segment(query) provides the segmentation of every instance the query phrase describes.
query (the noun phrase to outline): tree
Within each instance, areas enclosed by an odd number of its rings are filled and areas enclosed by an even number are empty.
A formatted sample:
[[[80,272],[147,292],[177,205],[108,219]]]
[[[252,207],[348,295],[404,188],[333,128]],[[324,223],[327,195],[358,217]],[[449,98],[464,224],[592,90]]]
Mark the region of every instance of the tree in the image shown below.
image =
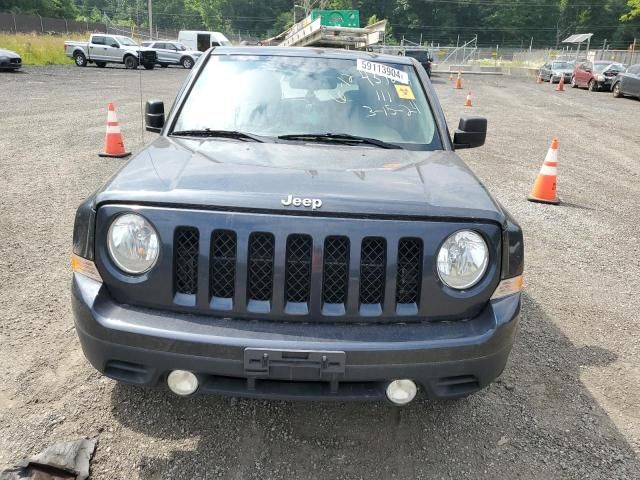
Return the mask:
[[[640,0],[628,0],[627,4],[631,10],[627,13],[621,16],[620,19],[623,21],[629,21],[637,17],[640,17]]]

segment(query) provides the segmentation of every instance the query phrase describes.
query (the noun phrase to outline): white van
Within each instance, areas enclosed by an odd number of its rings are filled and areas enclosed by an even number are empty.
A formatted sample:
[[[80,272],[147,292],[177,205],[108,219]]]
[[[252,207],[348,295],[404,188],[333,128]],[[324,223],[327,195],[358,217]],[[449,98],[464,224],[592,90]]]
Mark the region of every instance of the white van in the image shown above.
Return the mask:
[[[221,32],[205,31],[193,31],[183,30],[179,32],[178,41],[185,45],[190,50],[194,50],[205,51],[213,46],[232,46],[231,42]]]

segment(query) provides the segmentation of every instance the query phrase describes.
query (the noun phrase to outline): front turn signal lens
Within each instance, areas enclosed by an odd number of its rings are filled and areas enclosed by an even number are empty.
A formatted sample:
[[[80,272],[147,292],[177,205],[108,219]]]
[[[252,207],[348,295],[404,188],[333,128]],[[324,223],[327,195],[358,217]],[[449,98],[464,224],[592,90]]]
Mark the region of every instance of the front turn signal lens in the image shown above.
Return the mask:
[[[72,254],[71,263],[73,273],[74,272],[85,276],[101,283],[104,282],[103,281],[93,261],[91,261],[77,255]]]
[[[492,296],[491,300],[502,298],[519,292],[523,289],[524,281],[523,274],[515,277],[507,279],[502,280],[497,287]]]

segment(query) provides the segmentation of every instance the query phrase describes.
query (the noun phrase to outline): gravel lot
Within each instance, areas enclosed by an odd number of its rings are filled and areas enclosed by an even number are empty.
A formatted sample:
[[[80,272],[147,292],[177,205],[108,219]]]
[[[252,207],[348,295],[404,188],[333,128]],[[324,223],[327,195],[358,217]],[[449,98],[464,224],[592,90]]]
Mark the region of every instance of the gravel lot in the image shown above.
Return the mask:
[[[526,290],[521,332],[502,379],[480,393],[463,401],[417,402],[402,410],[380,404],[286,403],[203,397],[182,400],[162,390],[144,390],[118,385],[98,375],[83,358],[72,324],[69,296],[71,234],[74,212],[79,202],[108,179],[124,161],[97,157],[102,147],[108,102],[115,101],[128,148],[135,150],[153,137],[141,130],[141,99],[157,97],[170,104],[186,74],[182,69],[130,72],[119,68],[26,67],[22,73],[0,75],[0,461],[0,466],[8,465],[55,442],[96,435],[99,442],[92,469],[94,479],[313,478],[640,479],[640,294],[639,215],[640,207],[640,101],[613,98],[610,94],[571,90],[557,94],[550,85],[503,77],[464,77],[465,89],[457,92],[443,75],[434,81],[453,131],[459,116],[472,113],[489,117],[490,133],[486,147],[460,152],[488,187],[524,226],[527,244]],[[555,208],[525,201],[553,135],[560,138],[559,192],[564,204]],[[468,88],[473,92],[474,108],[462,106]]]

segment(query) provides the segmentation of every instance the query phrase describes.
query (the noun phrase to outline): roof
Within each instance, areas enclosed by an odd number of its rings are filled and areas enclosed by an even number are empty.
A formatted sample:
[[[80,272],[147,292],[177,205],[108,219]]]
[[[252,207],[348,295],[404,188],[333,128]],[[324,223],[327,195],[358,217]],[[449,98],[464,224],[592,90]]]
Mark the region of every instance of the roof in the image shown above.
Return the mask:
[[[380,54],[373,52],[332,48],[292,47],[241,46],[231,47],[225,47],[221,46],[214,49],[211,54],[222,55],[260,55],[283,56],[328,58],[341,59],[360,59],[374,61],[409,65],[413,63],[413,59],[409,57],[385,54]]]
[[[572,35],[564,40],[563,41],[562,43],[581,43],[585,41],[590,39],[593,35],[592,33],[587,33],[589,34],[576,34]]]

